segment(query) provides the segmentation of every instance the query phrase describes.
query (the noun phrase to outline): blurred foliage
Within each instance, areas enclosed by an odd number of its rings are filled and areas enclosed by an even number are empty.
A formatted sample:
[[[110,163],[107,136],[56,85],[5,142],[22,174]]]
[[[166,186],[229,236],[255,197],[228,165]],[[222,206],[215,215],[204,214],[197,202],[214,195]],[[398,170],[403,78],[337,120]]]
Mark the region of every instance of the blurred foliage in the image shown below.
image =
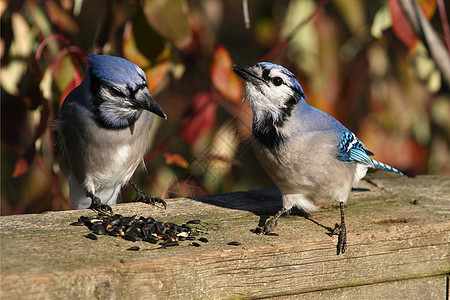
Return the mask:
[[[167,122],[157,118],[150,136],[149,151],[145,158],[148,172],[138,169],[134,177],[149,194],[172,197],[255,189],[273,186],[256,161],[251,150],[251,112],[247,102],[243,102],[243,83],[230,71],[233,62],[251,65],[263,58],[285,66],[298,76],[308,96],[308,102],[330,113],[355,132],[375,155],[375,159],[385,162],[411,175],[427,173],[450,175],[450,103],[449,87],[441,79],[440,73],[425,47],[415,35],[402,13],[397,0],[378,1],[334,0],[249,1],[250,29],[245,29],[242,2],[213,0],[198,1],[176,0],[63,0],[59,1],[1,0],[1,214],[10,214],[69,209],[67,176],[70,171],[61,150],[58,136],[52,129],[52,123],[58,119],[60,104],[68,93],[82,81],[86,65],[85,56],[90,52],[121,56],[141,66],[148,76],[150,90],[168,115]],[[436,0],[419,0],[420,5],[437,33],[444,39],[443,29],[449,24],[439,16]],[[131,200],[135,193],[125,186],[124,199]]]

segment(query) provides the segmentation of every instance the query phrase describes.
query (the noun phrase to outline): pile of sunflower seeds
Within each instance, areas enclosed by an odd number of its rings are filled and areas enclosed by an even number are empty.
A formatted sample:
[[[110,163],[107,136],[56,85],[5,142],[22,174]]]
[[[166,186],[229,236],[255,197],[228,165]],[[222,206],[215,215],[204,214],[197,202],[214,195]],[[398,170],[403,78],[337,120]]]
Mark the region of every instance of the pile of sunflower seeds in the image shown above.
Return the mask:
[[[181,226],[173,223],[166,223],[158,221],[151,217],[135,216],[128,217],[118,214],[110,216],[102,216],[98,215],[90,216],[81,216],[77,221],[69,224],[73,226],[87,226],[94,234],[90,233],[84,236],[87,238],[97,240],[97,235],[107,235],[119,237],[129,241],[143,241],[155,244],[160,242],[161,248],[165,248],[171,246],[177,246],[179,241],[190,240],[195,240],[201,231],[192,228],[187,224],[199,224],[201,220],[192,220],[187,222]],[[131,250],[138,250],[138,247],[131,247],[136,249],[128,249]],[[190,244],[198,247],[198,243]],[[205,238],[198,239],[203,242]]]

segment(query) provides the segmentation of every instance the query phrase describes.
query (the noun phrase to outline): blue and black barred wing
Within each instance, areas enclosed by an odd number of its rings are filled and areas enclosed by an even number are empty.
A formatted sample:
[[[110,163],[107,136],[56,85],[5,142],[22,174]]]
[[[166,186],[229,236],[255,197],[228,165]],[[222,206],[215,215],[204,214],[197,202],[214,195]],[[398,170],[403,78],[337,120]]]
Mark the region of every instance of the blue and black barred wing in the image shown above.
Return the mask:
[[[392,167],[383,163],[376,161],[368,157],[374,154],[365,148],[365,147],[352,132],[344,132],[341,137],[338,147],[338,151],[337,158],[342,161],[348,163],[359,163],[368,165],[369,167],[388,171],[397,173],[403,175],[403,173]]]
[[[342,161],[348,163],[359,163],[368,165],[370,167],[375,167],[372,160],[369,157],[369,155],[373,155],[373,153],[367,150],[366,150],[364,146],[352,132],[344,132],[341,136],[338,148],[337,158]]]

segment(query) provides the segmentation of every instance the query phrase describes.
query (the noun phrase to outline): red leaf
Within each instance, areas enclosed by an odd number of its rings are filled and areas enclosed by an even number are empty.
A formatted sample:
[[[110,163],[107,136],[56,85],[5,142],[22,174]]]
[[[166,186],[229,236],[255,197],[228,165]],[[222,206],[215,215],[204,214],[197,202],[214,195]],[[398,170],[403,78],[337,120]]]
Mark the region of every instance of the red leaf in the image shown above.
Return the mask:
[[[69,84],[61,95],[60,100],[60,108],[65,99],[70,93],[71,91],[79,85],[80,85],[82,80],[80,75],[78,69],[76,69],[75,74],[73,79]]]
[[[436,11],[437,5],[437,0],[419,0],[420,7],[427,18],[428,19],[429,19],[433,16],[435,11]]]
[[[243,89],[242,80],[232,71],[232,67],[233,63],[229,54],[227,50],[223,45],[219,45],[216,49],[213,55],[213,59],[211,67],[211,78],[214,85],[217,90],[224,96],[228,99],[237,102],[241,101],[243,97]]]
[[[13,178],[16,178],[22,175],[28,171],[28,160],[22,157],[20,158],[19,158],[15,165],[15,167],[13,173]]]
[[[168,76],[170,63],[168,62],[170,61],[164,61],[160,63],[149,69],[145,71],[147,76],[148,82],[149,92],[154,93],[157,88],[161,85]]]
[[[207,93],[200,93],[195,95],[192,101],[191,106],[187,114],[184,118],[182,122],[182,135],[187,143],[192,144],[203,134],[213,127],[215,122],[216,112],[216,108],[217,106],[215,101],[211,94]]]
[[[38,60],[40,59],[43,52],[43,51],[49,42],[56,39],[62,41],[65,45],[69,45],[69,41],[68,40],[64,35],[60,34],[54,34],[47,37],[42,41],[37,50],[35,55],[35,59]]]
[[[164,156],[166,159],[166,163],[170,165],[170,164],[174,164],[183,168],[187,169],[189,165],[185,158],[178,154],[168,153],[170,152],[166,152],[165,151]]]
[[[67,96],[74,88],[81,84],[82,80],[80,69],[80,67],[77,63],[76,58],[78,57],[82,59],[85,64],[87,64],[86,57],[87,57],[87,53],[83,51],[80,47],[76,46],[71,46],[64,48],[59,52],[57,56],[53,62],[49,67],[55,79],[58,75],[58,73],[61,69],[62,61],[65,55],[70,55],[71,61],[74,68],[74,75],[71,82],[67,85],[62,93],[59,101],[61,106]]]
[[[392,23],[392,27],[394,32],[396,36],[406,44],[410,49],[414,47],[418,40],[418,38],[410,24],[409,20],[404,13],[402,8],[398,1],[399,0],[389,0],[389,8],[391,15]],[[437,0],[420,0],[419,4],[425,16],[429,19],[431,18],[435,11],[437,6]]]
[[[392,28],[396,36],[407,45],[410,49],[414,47],[418,40],[417,36],[415,34],[413,29],[410,24],[408,19],[405,15],[398,1],[399,0],[389,0],[389,9],[391,14],[392,24]]]

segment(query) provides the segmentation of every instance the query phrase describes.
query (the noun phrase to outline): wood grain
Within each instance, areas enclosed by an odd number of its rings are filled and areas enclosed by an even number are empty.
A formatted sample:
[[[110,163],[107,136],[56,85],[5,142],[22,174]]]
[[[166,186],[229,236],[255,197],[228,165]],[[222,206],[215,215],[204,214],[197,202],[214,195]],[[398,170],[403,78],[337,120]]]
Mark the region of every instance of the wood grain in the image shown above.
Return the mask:
[[[375,173],[359,185],[346,206],[346,220],[348,232],[348,251],[343,255],[335,256],[337,237],[330,238],[326,233],[339,219],[338,206],[332,203],[325,204],[320,211],[306,219],[299,213],[280,218],[276,232],[278,236],[259,236],[249,231],[279,209],[279,192],[275,190],[243,192],[194,198],[167,199],[168,209],[164,210],[138,203],[114,205],[115,212],[125,215],[151,216],[160,221],[180,224],[193,219],[201,219],[201,224],[192,226],[203,231],[209,242],[193,248],[188,240],[180,242],[180,246],[163,249],[145,242],[132,242],[109,236],[101,236],[95,241],[82,237],[90,231],[85,227],[68,226],[80,216],[94,214],[88,210],[55,212],[0,217],[1,235],[1,298],[6,299],[24,299],[32,297],[36,299],[79,298],[120,299],[126,298],[167,299],[209,299],[282,297],[280,299],[359,298],[401,298],[419,296],[423,299],[444,299],[448,292],[448,276],[450,269],[450,177],[437,176],[401,177]],[[125,250],[134,245],[140,246],[139,252]],[[232,241],[240,241],[240,246],[227,245]]]

